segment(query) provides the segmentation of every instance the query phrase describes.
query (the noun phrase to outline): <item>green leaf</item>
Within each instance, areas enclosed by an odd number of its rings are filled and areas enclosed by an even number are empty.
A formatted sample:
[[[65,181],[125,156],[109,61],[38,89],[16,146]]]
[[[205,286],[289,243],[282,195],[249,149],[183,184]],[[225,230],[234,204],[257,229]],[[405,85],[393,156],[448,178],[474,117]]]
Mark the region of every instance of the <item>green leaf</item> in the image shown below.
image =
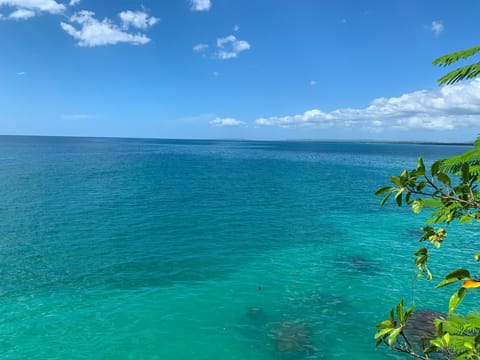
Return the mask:
[[[424,175],[425,173],[425,165],[423,160],[422,157],[419,157],[417,164],[417,167],[418,175]]]
[[[381,208],[392,195],[393,193],[391,192],[389,193],[384,197],[380,203],[380,206]]]
[[[470,274],[468,270],[464,269],[456,269],[447,275],[443,281],[439,283],[436,287],[439,288],[460,281],[464,279],[468,279],[470,278]]]
[[[480,74],[480,62],[468,65],[456,69],[450,72],[438,79],[438,85],[449,85],[454,84],[463,80],[472,79],[476,77]]]
[[[472,217],[465,215],[461,217],[460,216],[459,223],[461,224],[468,223],[472,223],[473,221]]]
[[[382,194],[392,189],[393,188],[389,186],[385,186],[385,187],[380,188],[376,190],[375,195],[377,196]]]
[[[441,161],[438,161],[434,162],[431,166],[431,175],[434,176],[438,173],[440,167]]]
[[[388,338],[388,342],[389,346],[393,346],[394,345],[399,334],[402,329],[401,328],[397,328],[392,331],[391,332]]]
[[[414,254],[416,255],[414,256],[425,255],[429,252],[428,251],[426,247],[425,247],[418,249]]]
[[[480,46],[475,46],[470,48],[469,48],[458,51],[441,56],[435,59],[432,63],[434,65],[441,66],[443,67],[448,66],[462,59],[466,59],[470,57],[475,55],[476,53],[480,51]]]
[[[470,168],[468,163],[466,162],[462,164],[461,173],[462,181],[466,183],[470,180]]]
[[[458,306],[461,302],[465,296],[467,292],[467,289],[463,288],[460,288],[459,290],[452,295],[449,302],[448,311],[449,314],[453,313],[453,312]]]
[[[402,322],[403,324],[404,316],[404,307],[403,300],[404,299],[400,300],[396,307],[397,317],[401,324]]]
[[[402,206],[402,197],[404,190],[404,188],[402,188],[398,190],[394,198],[396,202],[399,207]]]
[[[386,328],[379,331],[374,335],[374,339],[377,339],[384,336],[385,335],[393,331],[395,329],[390,327],[388,328]]]
[[[419,199],[413,201],[411,207],[412,205],[412,211],[417,214],[418,214],[422,211],[423,207],[423,201]]]
[[[391,182],[395,185],[400,187],[402,186],[399,178],[394,176],[391,176],[390,179]]]
[[[440,172],[436,174],[436,175],[439,181],[440,181],[446,185],[449,186],[451,186],[451,181],[447,174],[441,173]]]
[[[391,328],[395,325],[389,320],[385,320],[375,326],[378,329]]]
[[[432,198],[428,198],[426,199],[422,199],[423,205],[423,207],[428,208],[436,208],[442,206],[442,203],[440,199]]]
[[[452,278],[456,278],[461,279],[466,278],[470,278],[470,274],[468,270],[461,268],[453,271],[446,276],[447,279]]]

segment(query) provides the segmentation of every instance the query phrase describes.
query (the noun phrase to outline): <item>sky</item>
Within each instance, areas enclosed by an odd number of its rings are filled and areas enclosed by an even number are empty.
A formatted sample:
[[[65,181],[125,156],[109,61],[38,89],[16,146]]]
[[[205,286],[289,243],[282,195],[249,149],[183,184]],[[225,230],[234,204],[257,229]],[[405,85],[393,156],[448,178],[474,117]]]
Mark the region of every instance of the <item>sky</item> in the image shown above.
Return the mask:
[[[439,56],[479,44],[478,18],[480,1],[463,0],[156,0],[0,0],[0,134],[9,135],[97,136],[190,139],[345,140],[472,141],[480,134],[480,79],[440,88],[435,81],[450,69],[432,66],[432,61]],[[459,65],[480,60],[474,57]]]

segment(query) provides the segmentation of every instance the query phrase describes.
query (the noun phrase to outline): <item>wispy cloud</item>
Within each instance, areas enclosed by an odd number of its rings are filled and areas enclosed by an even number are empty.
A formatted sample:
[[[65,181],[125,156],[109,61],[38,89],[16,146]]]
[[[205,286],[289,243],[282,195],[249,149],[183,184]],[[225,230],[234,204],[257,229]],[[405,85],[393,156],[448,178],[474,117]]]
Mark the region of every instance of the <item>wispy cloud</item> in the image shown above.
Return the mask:
[[[378,98],[372,101],[368,107],[361,109],[344,108],[326,112],[316,109],[308,110],[301,114],[260,118],[255,121],[256,126],[277,126],[286,128],[305,127],[329,127],[365,129],[375,131],[380,131],[391,129],[409,130],[414,129],[449,130],[476,125],[480,126],[480,79],[466,83],[445,87],[435,90],[423,90],[405,94],[398,97],[386,98]]]
[[[442,22],[440,21],[432,21],[431,26],[430,28],[434,35],[437,36],[441,34],[444,30],[444,26]]]
[[[314,86],[317,85],[317,81],[315,80],[310,80],[309,83],[310,86]]]
[[[80,114],[68,114],[62,115],[62,119],[69,120],[85,120],[98,118],[98,116],[97,115],[89,114],[82,114],[78,113]]]
[[[210,0],[190,0],[191,8],[191,10],[196,11],[207,11],[211,8],[212,4]]]
[[[22,76],[26,75],[26,72],[24,71],[19,71],[21,72],[17,72],[17,76]]]
[[[245,122],[238,120],[234,118],[217,118],[209,122],[210,125],[218,127],[225,127],[240,126],[245,125]]]
[[[151,40],[145,34],[139,33],[130,33],[123,28],[113,23],[110,19],[106,18],[100,21],[95,18],[95,13],[90,11],[79,11],[69,18],[69,22],[81,25],[77,28],[70,24],[65,22],[61,22],[61,27],[70,35],[77,40],[78,46],[91,47],[109,45],[120,43],[129,43],[135,45],[147,44]],[[155,18],[149,18],[145,13],[145,17],[138,17],[138,12],[123,12],[119,14],[120,18],[122,13],[128,24],[136,27],[141,26],[150,26],[157,22]],[[126,25],[124,19],[122,25]]]
[[[199,53],[197,52],[202,52],[209,48],[209,45],[201,43],[200,43],[196,45],[192,48],[193,51]]]
[[[69,5],[70,6],[75,6],[79,4],[80,2],[80,0],[70,0]]]
[[[232,29],[234,32],[238,32],[240,29],[239,25],[234,25]]]
[[[147,12],[141,11],[134,11],[126,10],[128,11],[123,11],[118,14],[122,22],[122,27],[127,30],[130,26],[135,27],[141,29],[146,29],[152,26],[157,23],[159,19],[152,16],[148,16]]]
[[[243,40],[238,40],[234,35],[230,35],[222,38],[217,38],[217,46],[218,50],[216,54],[217,58],[223,60],[235,58],[239,55],[238,54],[251,48],[251,46],[248,42]]]
[[[18,20],[24,20],[32,17],[38,14],[42,13],[59,14],[65,11],[67,6],[54,0],[0,0],[0,9],[3,9],[9,11],[8,15],[0,14],[0,19],[7,20],[7,19]]]
[[[34,11],[26,9],[17,9],[8,15],[9,20],[10,19],[19,20],[25,20],[29,18],[33,17],[37,14]]]

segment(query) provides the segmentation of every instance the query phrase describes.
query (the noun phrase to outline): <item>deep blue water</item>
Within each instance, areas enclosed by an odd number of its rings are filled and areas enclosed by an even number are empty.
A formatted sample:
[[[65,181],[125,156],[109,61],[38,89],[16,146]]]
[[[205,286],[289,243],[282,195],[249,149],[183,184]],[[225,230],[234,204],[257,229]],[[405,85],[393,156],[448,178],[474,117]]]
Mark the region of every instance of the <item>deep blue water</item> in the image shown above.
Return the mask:
[[[400,298],[434,309],[445,310],[449,290],[434,290],[438,296],[431,296],[434,284],[414,281],[413,251],[418,247],[417,236],[425,216],[415,216],[407,210],[388,205],[380,210],[374,189],[387,184],[389,176],[414,167],[419,154],[428,162],[465,151],[466,146],[284,142],[200,141],[2,136],[0,140],[0,357],[15,359],[373,359],[402,358],[395,354],[374,347],[374,326]],[[468,226],[461,235],[449,234],[449,243],[460,242],[462,247],[446,244],[447,252],[440,253],[450,264],[461,263],[470,250],[467,242],[477,234]],[[444,270],[438,260],[432,259],[435,269]]]

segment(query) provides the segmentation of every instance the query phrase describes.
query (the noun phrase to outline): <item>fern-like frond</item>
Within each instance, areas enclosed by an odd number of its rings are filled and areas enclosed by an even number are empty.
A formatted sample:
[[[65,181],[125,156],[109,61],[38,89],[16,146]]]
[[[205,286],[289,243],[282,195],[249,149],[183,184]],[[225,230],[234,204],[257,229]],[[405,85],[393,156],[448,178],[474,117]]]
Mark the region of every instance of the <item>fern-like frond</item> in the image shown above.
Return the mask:
[[[444,55],[434,60],[432,64],[445,67],[462,59],[466,59],[474,55],[478,52],[480,51],[480,46],[477,46],[458,51],[450,54]]]
[[[480,147],[475,147],[474,149],[467,151],[463,154],[440,160],[440,167],[439,167],[442,172],[456,174],[460,172],[463,164],[468,162],[469,166],[469,173],[476,176],[480,175]]]
[[[463,80],[472,79],[476,77],[480,74],[480,62],[468,65],[467,65],[454,70],[441,77],[438,81],[438,85],[449,85],[454,84]]]

